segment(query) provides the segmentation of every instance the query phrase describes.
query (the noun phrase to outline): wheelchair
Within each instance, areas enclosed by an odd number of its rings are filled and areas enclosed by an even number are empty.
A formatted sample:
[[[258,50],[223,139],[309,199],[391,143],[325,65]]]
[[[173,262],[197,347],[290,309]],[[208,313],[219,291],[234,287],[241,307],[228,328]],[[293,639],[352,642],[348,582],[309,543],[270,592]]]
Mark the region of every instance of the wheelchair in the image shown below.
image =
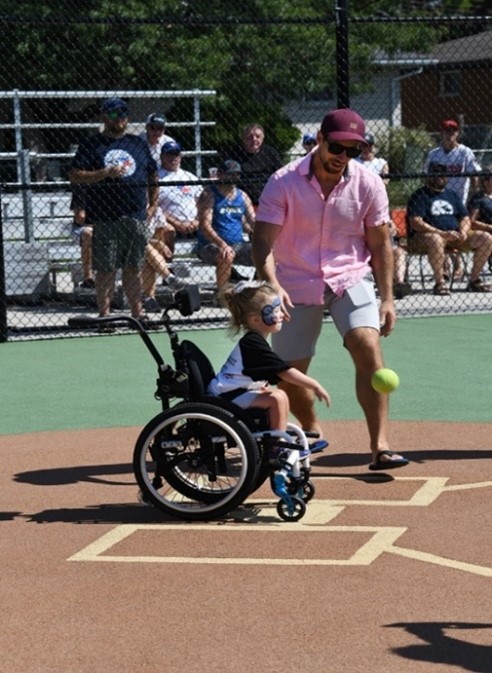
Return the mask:
[[[310,455],[324,449],[329,444],[314,433],[306,433],[295,424],[289,424],[286,432],[272,431],[269,427],[268,413],[259,409],[244,410],[228,400],[206,394],[206,389],[215,372],[207,356],[192,341],[179,339],[171,324],[169,311],[176,308],[182,316],[189,316],[201,307],[198,287],[191,285],[175,293],[173,302],[165,308],[160,319],[149,322],[122,315],[97,318],[82,316],[70,318],[69,325],[78,329],[106,326],[126,326],[137,330],[157,366],[155,398],[161,402],[162,411],[147,423],[137,439],[133,455],[133,470],[139,489],[139,499],[174,517],[189,521],[201,521],[224,517],[240,505],[269,478],[272,490],[279,499],[276,507],[279,517],[285,521],[298,521],[305,515],[307,504],[315,495],[315,487],[310,478]],[[148,332],[163,326],[169,338],[175,366],[164,362]]]

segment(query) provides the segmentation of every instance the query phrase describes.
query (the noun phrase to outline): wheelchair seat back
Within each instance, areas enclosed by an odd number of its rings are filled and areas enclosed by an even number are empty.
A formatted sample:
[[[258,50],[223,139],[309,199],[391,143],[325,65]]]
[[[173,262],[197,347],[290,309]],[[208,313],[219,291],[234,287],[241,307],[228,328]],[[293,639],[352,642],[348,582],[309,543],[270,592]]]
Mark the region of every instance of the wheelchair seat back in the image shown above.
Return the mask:
[[[214,369],[210,361],[204,352],[192,342],[184,339],[180,344],[179,349],[179,356],[188,376],[189,394],[190,401],[200,401],[206,394],[207,386],[215,375]]]
[[[265,410],[253,408],[246,410],[239,407],[233,402],[220,397],[207,395],[206,391],[209,383],[215,375],[214,369],[208,357],[197,345],[190,341],[184,339],[180,344],[179,356],[188,375],[189,397],[190,401],[202,401],[232,412],[235,416],[243,421],[251,431],[267,431],[270,427],[268,414]]]

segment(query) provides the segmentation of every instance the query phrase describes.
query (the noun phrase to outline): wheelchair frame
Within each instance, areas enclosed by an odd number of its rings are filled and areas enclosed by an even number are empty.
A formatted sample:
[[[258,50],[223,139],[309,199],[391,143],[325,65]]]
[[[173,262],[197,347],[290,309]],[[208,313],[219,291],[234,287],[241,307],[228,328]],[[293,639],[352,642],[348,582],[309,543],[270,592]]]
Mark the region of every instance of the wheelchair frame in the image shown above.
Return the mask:
[[[155,396],[162,404],[162,411],[149,421],[140,433],[133,452],[133,470],[140,490],[139,497],[142,502],[154,506],[167,514],[189,521],[208,520],[223,517],[240,505],[269,478],[274,493],[278,496],[277,513],[284,521],[298,521],[305,515],[307,503],[314,497],[315,489],[310,477],[310,449],[307,437],[319,437],[314,433],[305,433],[296,424],[289,424],[286,432],[270,431],[266,412],[258,409],[246,410],[223,398],[206,395],[206,388],[214,373],[213,367],[205,354],[191,340],[180,341],[171,324],[169,310],[176,309],[185,317],[200,309],[199,287],[191,285],[175,293],[173,303],[165,308],[160,319],[151,322],[120,315],[99,318],[80,316],[69,319],[69,326],[79,328],[93,328],[110,324],[130,327],[136,330],[156,363],[158,372]],[[148,330],[164,327],[169,338],[175,366],[166,363],[149,335]],[[275,450],[279,454],[272,465],[268,454]]]

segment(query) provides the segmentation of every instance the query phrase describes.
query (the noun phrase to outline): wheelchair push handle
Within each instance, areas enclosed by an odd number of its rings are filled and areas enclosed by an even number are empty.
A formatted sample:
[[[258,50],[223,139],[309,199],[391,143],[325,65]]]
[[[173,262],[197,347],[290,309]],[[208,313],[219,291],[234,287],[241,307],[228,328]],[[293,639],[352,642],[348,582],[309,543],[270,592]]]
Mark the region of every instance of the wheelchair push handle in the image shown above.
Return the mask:
[[[76,328],[84,328],[99,327],[108,324],[123,324],[131,326],[137,329],[143,329],[138,319],[124,315],[118,315],[103,317],[97,317],[82,315],[84,316],[75,316],[68,319],[68,326]]]

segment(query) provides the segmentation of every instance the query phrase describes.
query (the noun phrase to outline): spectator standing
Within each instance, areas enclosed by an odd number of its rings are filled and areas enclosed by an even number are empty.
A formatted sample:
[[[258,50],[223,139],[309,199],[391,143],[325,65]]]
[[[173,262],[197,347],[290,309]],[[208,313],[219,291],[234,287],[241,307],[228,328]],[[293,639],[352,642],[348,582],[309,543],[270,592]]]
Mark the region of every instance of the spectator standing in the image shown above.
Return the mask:
[[[276,148],[265,143],[265,131],[259,123],[253,123],[243,128],[242,145],[232,151],[231,157],[241,165],[242,173],[242,180],[238,186],[249,195],[254,205],[258,204],[261,191],[271,175],[281,167],[282,163],[280,155]]]
[[[395,298],[400,299],[411,293],[411,285],[405,279],[407,254],[404,248],[400,246],[400,241],[396,227],[390,219],[390,232],[391,236],[394,261],[394,287],[393,289]],[[385,158],[377,156],[375,138],[373,134],[365,133],[365,139],[366,143],[362,149],[361,155],[355,159],[368,169],[382,178],[385,185],[389,185],[389,165]]]
[[[146,120],[145,129],[146,130],[139,135],[148,143],[151,154],[159,167],[160,165],[162,146],[168,142],[174,142],[174,138],[166,134],[166,130],[167,120],[164,114],[154,112],[149,115]]]
[[[140,137],[126,133],[129,111],[126,102],[119,98],[109,98],[102,103],[101,114],[104,127],[102,132],[88,138],[80,144],[73,161],[69,176],[72,184],[85,185],[86,220],[93,223],[93,265],[96,272],[96,295],[100,317],[109,315],[112,296],[114,292],[117,268],[122,268],[122,283],[133,317],[142,318],[140,267],[143,261],[148,237],[147,220],[153,217],[157,208],[158,191],[156,162],[152,159],[147,143]]]
[[[202,261],[216,266],[216,274],[217,290],[219,295],[225,290],[230,280],[233,262],[242,265],[252,265],[251,250],[251,243],[245,240],[245,234],[249,236],[252,232],[255,218],[254,208],[250,197],[236,185],[241,177],[241,167],[235,160],[227,159],[222,162],[218,169],[218,181],[205,188],[198,201],[198,212],[199,224],[197,254]]]
[[[439,164],[445,166],[447,173],[451,174],[447,187],[457,193],[465,206],[468,201],[471,181],[469,177],[462,176],[463,173],[478,173],[481,168],[472,150],[459,142],[460,128],[458,121],[452,119],[442,120],[441,129],[441,144],[429,152],[425,163],[424,172],[428,172],[430,164]],[[473,192],[477,186],[477,179],[476,176],[473,180]]]
[[[445,279],[445,258],[447,249],[462,251],[469,247],[473,250],[473,261],[468,290],[474,292],[490,292],[492,288],[481,280],[480,275],[488,258],[492,253],[492,234],[485,231],[472,230],[467,210],[458,194],[447,186],[448,179],[444,174],[448,168],[443,164],[431,163],[425,185],[414,192],[410,197],[407,207],[411,243],[427,253],[434,275],[434,294],[445,296],[451,294]]]
[[[393,260],[389,230],[388,198],[382,179],[350,159],[359,156],[365,141],[365,121],[352,109],[339,109],[326,113],[317,136],[317,147],[308,155],[286,165],[271,177],[261,196],[253,237],[253,256],[259,277],[275,287],[278,291],[287,320],[281,332],[272,335],[272,348],[285,360],[305,374],[308,370],[322,326],[323,313],[327,307],[355,364],[357,398],[365,414],[373,459],[369,469],[378,470],[404,466],[409,461],[390,450],[388,439],[388,396],[376,392],[371,385],[372,373],[384,366],[379,336],[388,336],[394,328],[396,317],[392,292]],[[314,399],[310,391],[282,383],[289,397],[291,410],[305,430],[320,432],[321,428],[314,409]],[[381,298],[379,309],[374,288],[374,278]]]

